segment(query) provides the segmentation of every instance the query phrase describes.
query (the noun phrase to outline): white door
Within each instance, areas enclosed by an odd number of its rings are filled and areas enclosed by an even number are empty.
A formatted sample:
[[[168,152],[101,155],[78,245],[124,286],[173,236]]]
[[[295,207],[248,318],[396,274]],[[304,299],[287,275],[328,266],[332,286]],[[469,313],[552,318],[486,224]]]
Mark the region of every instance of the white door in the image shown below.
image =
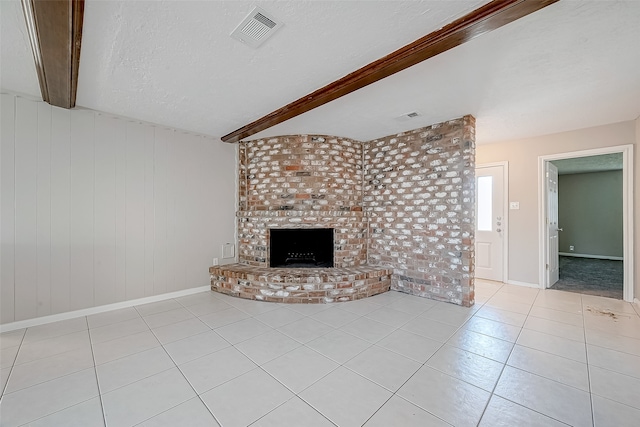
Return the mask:
[[[550,162],[546,162],[545,172],[547,188],[547,209],[546,218],[548,242],[548,258],[546,263],[547,267],[547,287],[550,287],[559,280],[559,264],[558,213],[558,171],[556,166]]]
[[[478,278],[497,281],[503,281],[504,228],[505,224],[504,213],[504,167],[500,166],[480,167],[476,168],[476,223],[475,246],[475,276]]]

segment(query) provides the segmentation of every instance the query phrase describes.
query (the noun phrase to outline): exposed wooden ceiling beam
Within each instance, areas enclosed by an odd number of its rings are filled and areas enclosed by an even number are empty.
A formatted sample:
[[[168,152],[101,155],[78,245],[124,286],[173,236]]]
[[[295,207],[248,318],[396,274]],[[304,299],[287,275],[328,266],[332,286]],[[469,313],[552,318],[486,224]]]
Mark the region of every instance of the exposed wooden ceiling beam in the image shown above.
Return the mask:
[[[55,106],[69,109],[75,106],[83,22],[84,0],[21,0],[41,90],[43,100]]]
[[[498,28],[558,1],[559,0],[494,0],[470,13],[398,50],[351,73],[275,111],[222,137],[225,142],[234,143],[357,90],[387,77],[464,43],[480,35]]]

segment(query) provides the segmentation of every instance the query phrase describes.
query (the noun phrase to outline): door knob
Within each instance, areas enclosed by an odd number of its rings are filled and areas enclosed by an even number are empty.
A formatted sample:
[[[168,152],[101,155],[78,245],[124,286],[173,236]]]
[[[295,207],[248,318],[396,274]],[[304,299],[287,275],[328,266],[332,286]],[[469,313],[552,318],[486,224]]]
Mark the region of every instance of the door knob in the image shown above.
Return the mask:
[[[563,231],[563,228],[558,228],[557,231]]]

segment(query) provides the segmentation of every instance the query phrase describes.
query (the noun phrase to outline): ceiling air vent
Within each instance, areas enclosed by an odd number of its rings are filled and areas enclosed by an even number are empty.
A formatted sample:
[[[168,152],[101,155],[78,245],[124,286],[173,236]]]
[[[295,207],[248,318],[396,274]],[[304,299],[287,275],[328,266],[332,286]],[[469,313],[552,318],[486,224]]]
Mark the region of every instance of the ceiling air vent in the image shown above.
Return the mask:
[[[273,35],[278,28],[282,26],[282,23],[277,21],[273,16],[259,7],[255,7],[249,14],[234,30],[231,34],[231,37],[249,46],[256,48]]]
[[[421,113],[417,111],[413,111],[413,112],[406,113],[396,117],[396,120],[401,121],[406,121],[422,115]]]

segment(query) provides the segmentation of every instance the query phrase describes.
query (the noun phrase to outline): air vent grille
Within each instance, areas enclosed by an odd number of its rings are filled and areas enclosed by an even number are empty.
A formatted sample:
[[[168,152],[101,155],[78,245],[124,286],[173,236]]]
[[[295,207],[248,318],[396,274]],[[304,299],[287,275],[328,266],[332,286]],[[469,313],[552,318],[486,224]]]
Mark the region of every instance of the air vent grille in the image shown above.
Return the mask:
[[[261,24],[257,21],[253,20],[249,22],[245,25],[245,27],[240,31],[247,36],[258,40],[262,39],[263,36],[269,32],[271,28]]]
[[[258,13],[254,16],[254,20],[256,20],[263,24],[271,29],[275,27],[276,23],[262,14]]]
[[[396,120],[401,121],[406,121],[412,119],[416,117],[420,117],[422,114],[418,111],[411,111],[413,112],[406,113],[396,117]]]
[[[269,14],[261,8],[255,7],[249,14],[234,30],[231,34],[231,37],[254,48],[260,45],[275,33],[275,32],[282,24],[277,21],[273,16]]]

